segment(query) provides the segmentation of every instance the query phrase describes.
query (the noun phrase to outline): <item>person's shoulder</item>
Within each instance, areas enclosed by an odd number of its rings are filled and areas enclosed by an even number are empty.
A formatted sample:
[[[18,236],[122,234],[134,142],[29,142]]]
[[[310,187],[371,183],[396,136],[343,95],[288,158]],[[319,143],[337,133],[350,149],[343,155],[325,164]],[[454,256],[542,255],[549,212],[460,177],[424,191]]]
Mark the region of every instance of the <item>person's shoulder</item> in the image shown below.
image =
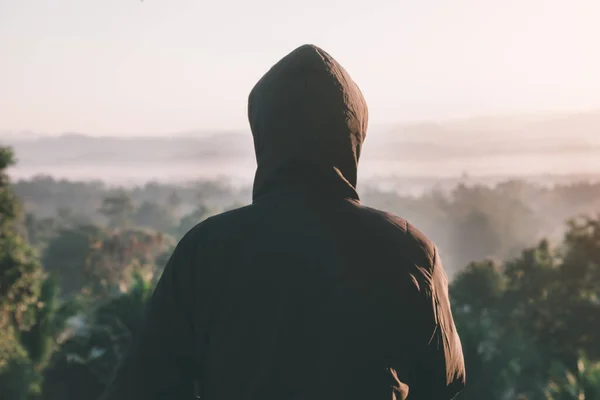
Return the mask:
[[[216,239],[223,236],[234,232],[246,225],[253,212],[253,205],[247,205],[241,207],[226,211],[207,218],[197,224],[186,233],[183,240],[195,241],[203,239],[212,238]]]
[[[376,228],[383,230],[394,237],[397,243],[402,246],[414,258],[422,265],[426,265],[433,266],[437,252],[437,248],[434,242],[423,232],[404,218],[389,212],[361,205],[359,207],[362,213],[372,220]]]

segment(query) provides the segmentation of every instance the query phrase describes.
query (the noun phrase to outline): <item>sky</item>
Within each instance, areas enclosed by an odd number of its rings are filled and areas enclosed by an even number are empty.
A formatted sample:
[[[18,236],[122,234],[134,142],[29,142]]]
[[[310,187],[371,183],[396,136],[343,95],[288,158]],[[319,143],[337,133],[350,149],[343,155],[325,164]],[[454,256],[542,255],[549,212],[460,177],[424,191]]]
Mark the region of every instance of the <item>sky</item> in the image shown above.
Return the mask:
[[[0,0],[0,130],[46,133],[78,132],[97,135],[156,135],[190,131],[225,131],[247,129],[246,104],[249,91],[270,66],[295,48],[308,42],[322,47],[345,67],[364,92],[369,106],[371,126],[406,121],[457,118],[495,114],[600,109],[600,0],[234,0]]]

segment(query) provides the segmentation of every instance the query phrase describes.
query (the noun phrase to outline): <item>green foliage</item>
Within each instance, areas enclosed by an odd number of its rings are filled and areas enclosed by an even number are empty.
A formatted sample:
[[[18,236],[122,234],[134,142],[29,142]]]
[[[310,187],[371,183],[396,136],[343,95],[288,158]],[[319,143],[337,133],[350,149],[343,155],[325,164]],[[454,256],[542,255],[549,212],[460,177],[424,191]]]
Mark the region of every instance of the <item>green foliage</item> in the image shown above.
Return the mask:
[[[42,381],[40,376],[24,352],[10,357],[7,361],[4,367],[0,368],[0,392],[3,400],[29,400],[37,397],[41,390],[41,385]]]
[[[102,298],[125,291],[132,284],[131,277],[137,274],[143,275],[144,279],[151,280],[158,271],[157,268],[163,268],[156,265],[156,260],[168,248],[174,246],[174,241],[160,233],[151,230],[135,228],[110,233],[100,241],[95,243],[88,257],[86,267],[87,274],[90,283],[88,287],[95,296]]]
[[[584,357],[578,359],[576,371],[574,371],[557,362],[553,363],[551,367],[551,376],[547,385],[545,392],[547,400],[595,400],[600,398],[600,362],[591,362]]]
[[[10,149],[0,147],[0,393],[3,399],[11,400],[32,399],[41,391],[42,378],[41,373],[52,353],[56,348],[56,339],[73,311],[68,304],[59,304],[57,293],[58,288],[53,280],[47,279],[35,252],[26,243],[19,230],[21,207],[12,192],[9,179],[3,169],[13,164],[14,158]]]
[[[61,226],[57,220],[51,217],[41,218],[36,217],[35,214],[27,213],[24,220],[24,224],[27,240],[34,248],[43,251],[49,240],[54,236],[55,232],[61,228]]]
[[[60,301],[58,285],[54,279],[48,278],[42,284],[41,293],[38,299],[38,305],[35,317],[35,322],[29,330],[23,331],[20,335],[20,340],[23,346],[27,351],[29,359],[33,364],[40,368],[44,367],[47,363],[52,353],[55,349],[60,335],[66,330],[68,321],[73,316],[82,310],[82,306],[75,300],[67,301]]]
[[[151,277],[164,265],[157,266],[156,262],[157,258],[174,245],[173,239],[151,229],[133,228],[109,231],[99,227],[90,225],[61,229],[48,244],[43,255],[42,260],[45,269],[57,277],[62,290],[68,298],[84,292],[97,297],[104,297],[121,291],[122,287],[129,285],[129,278],[134,270]]]
[[[14,158],[11,150],[7,148],[0,148],[0,295],[0,329],[7,329],[11,326],[15,326],[20,329],[25,329],[31,325],[31,308],[35,305],[39,291],[42,277],[42,272],[33,252],[27,245],[16,229],[16,224],[20,211],[20,207],[10,187],[10,181],[3,168],[14,164]]]
[[[108,220],[108,226],[112,228],[125,227],[130,225],[132,216],[135,209],[135,207],[132,200],[125,192],[121,191],[114,195],[105,197],[102,202],[102,204],[98,211]]]
[[[182,199],[177,193],[174,189],[169,195],[166,201],[167,207],[175,213],[177,212],[179,208],[182,204]]]
[[[176,228],[175,218],[167,206],[162,205],[152,202],[144,201],[135,212],[133,219],[135,225],[137,226],[156,229],[161,232],[171,232]]]
[[[102,394],[111,378],[114,370],[128,350],[132,339],[136,334],[141,322],[145,305],[152,292],[152,288],[148,281],[139,274],[134,274],[129,291],[119,296],[112,298],[95,309],[83,327],[74,333],[53,356],[50,366],[45,371],[45,383],[43,388],[42,399],[47,400],[66,400],[93,399],[97,398]]]
[[[34,392],[38,383],[32,362],[29,360],[27,352],[20,341],[21,332],[29,330],[35,325],[38,302],[43,274],[41,267],[32,250],[28,247],[18,231],[16,224],[20,215],[20,207],[16,198],[12,192],[9,179],[4,169],[14,164],[14,157],[10,148],[0,148],[0,391],[3,395],[3,399],[25,399],[30,393]]]
[[[600,220],[587,218],[571,222],[560,250],[553,250],[547,241],[542,241],[538,246],[523,251],[521,256],[501,265],[491,262],[473,263],[457,276],[450,289],[455,320],[463,342],[469,383],[459,399],[494,399],[515,398],[531,400],[544,399],[597,399],[600,388],[598,373],[600,357],[600,344],[594,332],[600,332],[600,287],[597,273],[600,265]]]
[[[64,228],[59,230],[49,242],[42,256],[42,263],[46,271],[55,276],[59,283],[62,292],[66,297],[71,297],[77,294],[89,284],[86,268],[88,258],[94,244],[103,238],[105,234],[103,230],[99,227],[91,225],[84,225],[71,228]]]

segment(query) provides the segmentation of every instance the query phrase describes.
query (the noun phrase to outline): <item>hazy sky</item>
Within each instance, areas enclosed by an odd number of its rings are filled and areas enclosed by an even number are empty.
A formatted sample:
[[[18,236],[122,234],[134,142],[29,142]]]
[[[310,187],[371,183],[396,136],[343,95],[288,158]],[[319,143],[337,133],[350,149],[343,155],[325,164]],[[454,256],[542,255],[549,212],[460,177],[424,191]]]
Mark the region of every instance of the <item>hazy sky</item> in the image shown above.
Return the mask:
[[[500,113],[600,108],[600,0],[298,0],[0,0],[0,130],[28,130],[51,133],[74,131],[97,134],[155,134],[190,130],[246,128],[246,100],[253,83],[277,60],[301,44],[313,43],[324,48],[342,63],[361,87],[368,101],[372,124],[419,119],[456,117]]]

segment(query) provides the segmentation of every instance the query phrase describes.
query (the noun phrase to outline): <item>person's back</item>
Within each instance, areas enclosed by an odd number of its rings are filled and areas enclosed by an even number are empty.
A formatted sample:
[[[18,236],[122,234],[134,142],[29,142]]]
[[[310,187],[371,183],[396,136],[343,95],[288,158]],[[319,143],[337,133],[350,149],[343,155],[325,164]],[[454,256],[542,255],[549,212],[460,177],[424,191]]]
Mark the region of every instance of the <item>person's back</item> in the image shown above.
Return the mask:
[[[450,399],[464,387],[465,375],[461,346],[450,311],[446,278],[435,246],[422,233],[398,217],[362,206],[356,191],[357,164],[367,127],[367,108],[361,92],[345,71],[326,52],[314,46],[302,46],[277,63],[258,83],[249,97],[249,116],[255,143],[258,165],[251,205],[210,218],[192,229],[179,244],[169,262],[149,304],[143,328],[105,399],[182,399],[194,397],[193,383],[197,381],[200,399],[286,399],[309,400],[362,399]]]

